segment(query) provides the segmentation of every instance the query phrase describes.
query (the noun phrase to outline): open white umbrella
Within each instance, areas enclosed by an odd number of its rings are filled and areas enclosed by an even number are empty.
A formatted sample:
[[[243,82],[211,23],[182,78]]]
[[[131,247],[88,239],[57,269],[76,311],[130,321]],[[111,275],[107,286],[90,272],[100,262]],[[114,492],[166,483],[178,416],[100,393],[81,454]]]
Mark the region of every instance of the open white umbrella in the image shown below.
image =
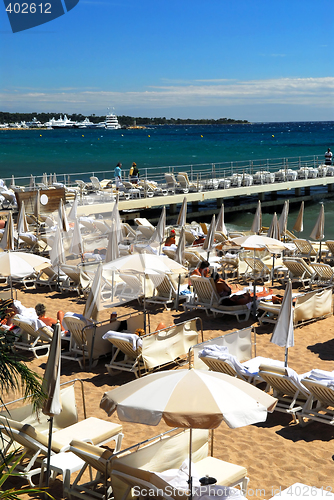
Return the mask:
[[[251,231],[256,234],[258,234],[261,232],[262,224],[262,217],[261,202],[259,199],[256,211],[251,228]]]
[[[167,256],[142,253],[140,254],[134,254],[125,256],[103,265],[103,270],[113,270],[121,272],[131,270],[135,272],[149,274],[153,269],[153,272],[168,273],[174,272],[179,273],[187,272],[187,269],[182,265],[171,259],[170,260]]]
[[[246,249],[252,249],[254,250],[259,249],[263,249],[267,248],[270,252],[274,252],[279,253],[287,248],[285,244],[280,241],[276,239],[265,236],[259,235],[253,235],[249,236],[236,237],[230,240],[232,242],[239,246],[240,246]]]
[[[4,252],[0,254],[0,274],[1,276],[17,278],[23,278],[30,275],[36,271],[37,272],[51,265],[51,263],[49,259],[31,253],[19,252]]]
[[[289,280],[286,287],[277,322],[274,329],[270,342],[282,347],[285,347],[285,366],[287,366],[288,356],[288,348],[294,346],[294,335],[293,316],[292,293],[292,284],[290,280]]]
[[[186,224],[187,208],[187,199],[188,198],[184,197],[180,211],[178,216],[177,223],[178,226],[183,226]]]
[[[105,393],[99,405],[111,416],[116,410],[119,420],[156,426],[162,420],[170,427],[190,428],[189,473],[190,495],[192,494],[191,465],[191,445],[193,428],[206,429],[215,429],[224,421],[231,429],[265,421],[267,417],[267,411],[273,411],[277,400],[248,383],[225,374],[210,371],[190,369],[191,370],[180,369],[154,373],[138,379]]]
[[[293,227],[293,230],[297,232],[302,232],[303,230],[303,225],[304,207],[304,201],[302,201],[296,221]]]
[[[318,218],[314,227],[310,235],[310,238],[316,240],[320,241],[319,256],[319,263],[321,259],[321,240],[324,239],[324,226],[325,220],[324,205],[322,202]]]

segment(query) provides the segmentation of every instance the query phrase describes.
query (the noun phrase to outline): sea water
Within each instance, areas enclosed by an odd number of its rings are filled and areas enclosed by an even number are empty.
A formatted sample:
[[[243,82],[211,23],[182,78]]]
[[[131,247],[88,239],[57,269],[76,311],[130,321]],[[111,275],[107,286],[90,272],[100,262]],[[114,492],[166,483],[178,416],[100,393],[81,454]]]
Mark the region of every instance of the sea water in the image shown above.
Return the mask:
[[[45,172],[60,175],[74,173],[109,171],[111,175],[117,163],[122,162],[124,172],[128,171],[133,161],[137,163],[139,170],[143,173],[147,168],[149,172],[159,171],[159,167],[169,166],[201,164],[265,159],[299,157],[315,155],[322,163],[326,149],[333,146],[334,134],[334,122],[291,122],[289,123],[265,123],[221,125],[207,125],[157,126],[144,129],[118,130],[88,129],[40,130],[18,130],[8,131],[0,130],[0,177],[5,178],[14,177],[39,176]],[[304,231],[300,237],[308,237],[316,220],[320,207],[319,202],[305,206]],[[249,229],[253,217],[253,213],[237,213],[226,216],[231,228]],[[334,202],[326,200],[325,207],[326,222],[325,229],[325,238],[334,238]],[[291,229],[299,208],[291,208],[288,226]],[[272,213],[264,213],[263,218],[263,225],[269,225]]]

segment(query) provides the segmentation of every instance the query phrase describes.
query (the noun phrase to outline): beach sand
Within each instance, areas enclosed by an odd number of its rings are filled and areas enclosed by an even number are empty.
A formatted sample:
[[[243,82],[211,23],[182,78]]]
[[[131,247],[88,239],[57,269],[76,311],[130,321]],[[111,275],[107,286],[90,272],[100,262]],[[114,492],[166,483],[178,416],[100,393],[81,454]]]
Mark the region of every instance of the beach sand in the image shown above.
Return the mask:
[[[294,424],[290,416],[279,412],[270,413],[265,423],[232,430],[223,423],[214,433],[214,457],[246,467],[250,480],[246,498],[271,498],[277,489],[283,489],[296,482],[334,491],[334,464],[332,457],[334,450],[334,427],[319,423],[312,423],[304,427]],[[315,368],[334,370],[334,317],[330,317],[295,329],[295,346],[289,349],[289,366],[300,374]],[[80,370],[78,363],[63,360],[61,374],[61,382],[79,378],[84,381],[87,415],[109,420],[107,414],[98,407],[104,392],[133,379],[134,375],[128,374],[108,375],[103,358],[91,372]],[[196,311],[189,313],[155,309],[151,313],[151,332],[162,321],[167,325],[197,316],[202,317],[205,340],[251,325],[252,320],[239,324],[232,318],[208,318],[204,312]],[[48,316],[55,317],[58,310],[83,313],[84,301],[75,296],[63,296],[56,292],[47,292],[42,288],[41,291],[18,291],[18,299],[27,307],[33,307],[39,302],[46,303]],[[154,427],[136,424],[123,423],[124,437],[122,445],[123,449],[168,429],[165,424]],[[284,349],[269,342],[273,325],[260,327],[256,324],[257,355],[284,360]],[[41,376],[44,372],[46,357],[37,359],[29,358],[28,366]],[[61,480],[55,480],[49,491],[56,498],[62,498]],[[116,308],[119,316],[134,309],[141,310],[136,301],[124,306]],[[99,319],[108,319],[111,310],[100,311]],[[25,481],[13,479],[14,483],[25,485]],[[118,422],[117,416],[113,415],[111,421]],[[83,415],[79,406],[80,419]],[[25,498],[38,498],[33,495]]]

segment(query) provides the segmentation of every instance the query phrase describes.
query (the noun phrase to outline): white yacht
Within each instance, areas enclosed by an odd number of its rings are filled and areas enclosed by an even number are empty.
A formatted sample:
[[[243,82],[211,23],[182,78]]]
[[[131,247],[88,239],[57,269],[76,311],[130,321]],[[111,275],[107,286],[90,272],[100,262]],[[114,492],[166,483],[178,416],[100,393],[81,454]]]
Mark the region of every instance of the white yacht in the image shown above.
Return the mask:
[[[76,122],[75,128],[96,128],[98,124],[91,122],[87,116],[82,122]]]
[[[106,115],[105,128],[108,129],[120,129],[121,127],[119,123],[118,122],[117,116],[113,113],[112,112]]]
[[[51,127],[54,129],[72,128],[76,123],[68,118],[67,115],[64,115],[64,119],[61,115],[59,119],[52,118],[50,121],[45,124],[47,127]]]

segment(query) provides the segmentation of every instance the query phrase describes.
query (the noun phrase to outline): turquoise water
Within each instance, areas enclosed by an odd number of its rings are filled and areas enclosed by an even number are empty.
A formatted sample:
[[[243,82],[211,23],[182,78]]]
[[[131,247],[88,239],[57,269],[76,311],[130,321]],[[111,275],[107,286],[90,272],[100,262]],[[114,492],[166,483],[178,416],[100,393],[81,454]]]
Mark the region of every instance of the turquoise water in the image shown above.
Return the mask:
[[[136,162],[142,174],[148,169],[148,175],[152,172],[157,172],[161,166],[193,165],[207,163],[232,162],[250,160],[294,157],[316,155],[322,162],[326,149],[333,146],[334,130],[334,122],[296,122],[294,123],[259,123],[247,125],[167,126],[148,128],[144,130],[42,130],[0,131],[0,177],[4,178],[37,175],[41,175],[45,172],[61,174],[108,171],[112,173],[117,162],[122,162],[125,172],[129,169],[132,162]],[[308,237],[316,221],[320,209],[319,202],[305,206],[304,232],[300,236]],[[228,225],[232,228],[249,229],[253,218],[251,213],[238,213],[227,216]],[[326,200],[325,204],[326,226],[326,238],[334,238],[334,202]],[[291,206],[288,227],[292,228],[299,209]],[[273,213],[263,213],[263,225],[269,225]]]
[[[0,131],[0,169],[2,177],[19,176],[40,175],[44,172],[68,173],[73,172],[112,171],[118,162],[122,162],[124,170],[128,169],[134,160],[141,171],[146,168],[153,167],[210,163],[315,155],[322,159],[327,148],[331,146],[333,140],[334,122],[306,123],[271,123],[224,126],[164,126],[141,130],[42,130]]]

